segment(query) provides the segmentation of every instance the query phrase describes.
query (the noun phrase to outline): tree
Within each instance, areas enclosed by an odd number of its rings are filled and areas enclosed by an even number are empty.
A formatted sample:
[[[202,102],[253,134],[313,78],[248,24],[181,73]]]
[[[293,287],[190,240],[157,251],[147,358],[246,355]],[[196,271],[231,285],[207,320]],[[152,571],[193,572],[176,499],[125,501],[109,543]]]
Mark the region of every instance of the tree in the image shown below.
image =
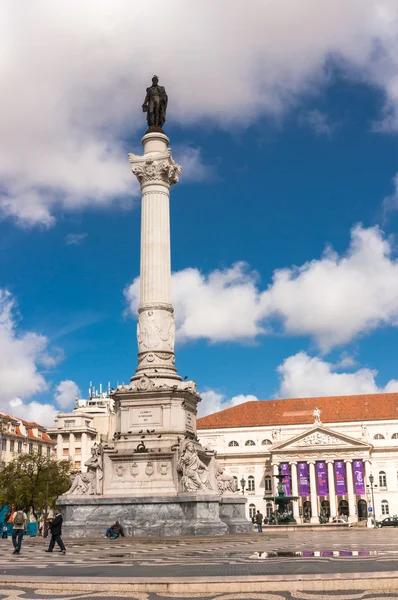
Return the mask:
[[[0,505],[19,505],[27,510],[31,508],[34,514],[45,511],[46,507],[47,481],[48,483],[48,505],[53,506],[57,497],[65,492],[70,486],[70,478],[71,462],[67,460],[58,461],[52,458],[36,454],[24,454],[19,456],[6,466],[0,473]]]

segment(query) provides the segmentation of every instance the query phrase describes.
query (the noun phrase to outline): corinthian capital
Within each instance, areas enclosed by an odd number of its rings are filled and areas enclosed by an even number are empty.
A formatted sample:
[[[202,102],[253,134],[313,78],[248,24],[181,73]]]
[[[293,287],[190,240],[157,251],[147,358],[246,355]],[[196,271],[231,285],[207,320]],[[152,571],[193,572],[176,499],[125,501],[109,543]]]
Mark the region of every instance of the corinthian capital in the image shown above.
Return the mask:
[[[170,149],[167,152],[154,154],[154,155],[141,156],[133,154],[129,154],[129,160],[132,165],[132,171],[136,176],[141,186],[151,183],[164,183],[172,185],[178,182],[181,171],[181,167],[172,159]]]

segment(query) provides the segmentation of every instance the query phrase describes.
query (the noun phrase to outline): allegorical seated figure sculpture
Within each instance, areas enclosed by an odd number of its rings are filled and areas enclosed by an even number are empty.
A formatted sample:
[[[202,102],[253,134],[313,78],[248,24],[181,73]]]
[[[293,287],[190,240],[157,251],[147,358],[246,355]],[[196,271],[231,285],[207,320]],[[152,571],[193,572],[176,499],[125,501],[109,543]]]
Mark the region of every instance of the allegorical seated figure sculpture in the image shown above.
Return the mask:
[[[91,457],[84,463],[87,468],[87,472],[78,471],[72,478],[71,486],[65,495],[96,495],[101,493],[101,483],[103,478],[102,455],[102,450],[101,445],[94,445],[91,450]]]
[[[236,493],[236,482],[233,476],[226,473],[224,467],[220,465],[219,461],[215,461],[215,476],[217,481],[218,487],[220,494],[232,493]]]
[[[158,78],[155,74],[152,79],[152,85],[146,89],[146,96],[143,105],[142,104],[143,111],[147,113],[147,121],[149,128],[154,127],[161,129],[166,120],[166,113],[168,98],[164,87],[158,85]]]
[[[195,449],[194,444],[190,441],[186,441],[182,448],[182,454],[177,464],[177,471],[182,474],[182,483],[185,491],[192,491],[212,489],[209,480],[209,471],[207,467],[200,459]]]

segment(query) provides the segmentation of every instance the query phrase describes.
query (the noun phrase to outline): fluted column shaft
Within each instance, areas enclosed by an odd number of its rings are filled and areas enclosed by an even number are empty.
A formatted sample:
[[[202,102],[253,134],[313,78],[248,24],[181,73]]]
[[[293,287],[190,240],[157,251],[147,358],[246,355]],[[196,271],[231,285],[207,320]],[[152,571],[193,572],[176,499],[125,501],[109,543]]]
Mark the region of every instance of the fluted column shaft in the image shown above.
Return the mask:
[[[297,476],[298,478],[297,469],[297,463],[293,462],[292,464],[291,462],[291,473],[292,491],[292,495],[294,496],[298,496],[298,481]],[[292,501],[293,509],[293,515],[295,519],[299,519],[299,507],[297,499],[296,501]]]
[[[349,517],[350,521],[357,521],[356,505],[355,501],[354,486],[353,480],[352,461],[350,460],[345,461],[346,469],[347,493],[348,497],[349,511]]]
[[[140,306],[152,303],[163,303],[171,305],[171,274],[170,241],[169,200],[169,186],[163,186],[156,184],[146,184],[142,190],[141,235],[140,295]]]
[[[318,503],[317,492],[316,479],[315,466],[314,462],[309,462],[310,480],[310,486],[311,508],[311,523],[319,523],[319,518]]]
[[[327,461],[328,479],[329,496],[330,508],[330,518],[336,517],[337,512],[336,497],[335,487],[334,472],[334,465],[333,461]]]
[[[166,381],[170,379],[182,379],[176,374],[174,354],[175,326],[171,295],[170,223],[169,208],[170,185],[177,183],[181,168],[172,159],[171,152],[168,148],[169,140],[162,132],[146,134],[142,140],[144,151],[144,156],[130,154],[129,159],[132,165],[132,170],[141,185],[142,198],[141,221],[140,301],[137,331],[138,351],[138,366],[132,380],[147,377]]]

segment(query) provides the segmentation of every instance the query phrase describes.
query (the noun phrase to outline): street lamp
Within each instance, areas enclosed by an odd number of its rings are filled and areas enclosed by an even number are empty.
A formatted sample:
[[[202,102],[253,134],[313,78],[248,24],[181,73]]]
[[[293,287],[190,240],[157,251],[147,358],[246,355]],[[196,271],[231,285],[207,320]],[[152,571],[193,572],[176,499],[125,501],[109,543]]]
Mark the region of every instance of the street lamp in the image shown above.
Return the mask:
[[[375,528],[376,526],[376,519],[375,510],[374,491],[374,487],[377,487],[377,485],[374,486],[373,484],[374,482],[374,478],[373,474],[370,474],[369,477],[370,487],[368,484],[366,487],[371,489],[372,508],[373,512],[373,523]]]
[[[243,475],[240,481],[242,493],[243,496],[244,494],[244,493],[246,482],[245,477],[244,479]]]

